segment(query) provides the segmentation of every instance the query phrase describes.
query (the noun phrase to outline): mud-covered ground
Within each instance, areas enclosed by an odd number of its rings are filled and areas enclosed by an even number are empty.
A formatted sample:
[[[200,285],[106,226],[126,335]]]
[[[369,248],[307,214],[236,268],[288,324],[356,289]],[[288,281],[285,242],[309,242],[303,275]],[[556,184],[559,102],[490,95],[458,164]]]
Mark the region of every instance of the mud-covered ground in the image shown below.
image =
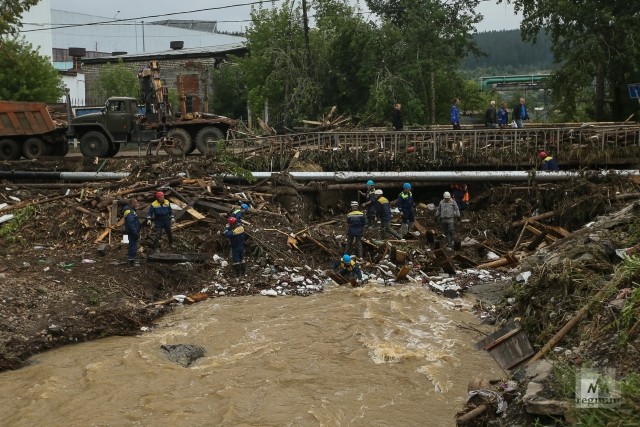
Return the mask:
[[[94,239],[105,227],[103,198],[122,199],[118,194],[137,185],[143,190],[129,193],[138,198],[143,208],[151,201],[155,190],[147,187],[177,179],[207,180],[200,188],[212,199],[253,192],[254,187],[223,184],[210,174],[226,169],[210,160],[190,160],[188,165],[172,162],[150,164],[130,159],[111,160],[102,170],[131,172],[131,178],[115,183],[85,183],[69,188],[41,188],[5,181],[0,188],[0,205],[61,198],[12,211],[14,219],[0,225],[0,302],[0,370],[20,368],[34,354],[51,348],[106,336],[134,334],[173,307],[175,295],[223,298],[270,289],[301,296],[320,291],[335,258],[314,242],[318,242],[336,254],[342,253],[348,200],[355,198],[355,190],[348,190],[342,201],[323,211],[309,206],[318,201],[280,179],[260,184],[261,201],[246,216],[250,238],[247,246],[248,276],[236,279],[224,262],[228,257],[228,241],[223,235],[224,213],[203,211],[207,219],[176,230],[172,253],[206,254],[206,262],[148,262],[150,230],[143,229],[140,265],[133,268],[126,263],[126,245],[121,243],[121,227],[115,228],[105,251],[100,253]],[[470,183],[471,204],[456,227],[459,240],[474,238],[476,243],[448,252],[449,257],[459,254],[477,264],[487,262],[488,247],[500,254],[512,253],[519,262],[492,270],[513,278],[502,283],[508,298],[492,304],[483,299],[483,284],[475,280],[462,294],[477,300],[478,321],[501,323],[518,317],[536,351],[542,347],[597,291],[620,275],[622,260],[615,250],[640,245],[640,229],[635,202],[636,184],[626,179],[613,177],[604,182],[585,177],[568,182],[530,186]],[[632,267],[590,309],[582,321],[563,338],[549,356],[569,364],[613,367],[623,374],[635,371],[640,360],[637,323],[640,298],[630,292],[637,288],[638,274]],[[435,243],[422,236],[391,244],[398,250],[405,251],[412,266],[410,275],[417,281],[441,272],[433,255],[440,232],[428,204],[437,204],[446,185],[417,189],[414,194],[420,206],[416,214],[421,225],[437,234]],[[513,223],[524,217],[551,211],[555,214],[539,223],[561,227],[571,234],[529,252],[523,248],[536,237]],[[388,261],[392,252],[379,239],[377,229],[367,229],[363,270],[375,276],[379,262]],[[96,166],[81,159],[54,165],[57,170],[95,170]],[[298,248],[287,246],[287,233],[299,233]],[[515,276],[524,270],[533,273],[526,285],[516,281]],[[524,412],[515,399],[514,408],[512,419],[522,418]],[[608,305],[623,291],[623,301],[616,310]],[[30,168],[44,170],[52,165],[30,163]],[[476,426],[490,421],[494,416],[482,417]],[[452,260],[458,271],[470,268]],[[303,276],[306,287],[296,283]],[[177,225],[192,218],[184,216]]]

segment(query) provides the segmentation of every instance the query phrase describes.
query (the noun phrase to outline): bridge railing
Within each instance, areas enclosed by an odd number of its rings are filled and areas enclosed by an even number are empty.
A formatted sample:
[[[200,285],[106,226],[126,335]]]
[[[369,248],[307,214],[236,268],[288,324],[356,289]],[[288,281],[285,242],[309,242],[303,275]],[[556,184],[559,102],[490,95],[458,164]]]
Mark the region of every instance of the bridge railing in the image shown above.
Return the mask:
[[[347,168],[347,163],[360,163],[366,169],[386,170],[390,167],[397,167],[400,159],[408,166],[418,163],[437,166],[474,164],[497,165],[505,163],[536,164],[538,151],[547,151],[559,158],[578,162],[588,159],[596,153],[605,151],[612,157],[628,156],[629,148],[640,146],[640,127],[634,125],[602,126],[595,125],[575,127],[527,127],[520,129],[466,129],[460,130],[444,129],[391,132],[387,131],[353,131],[315,132],[259,137],[233,139],[228,142],[235,153],[247,160],[252,160],[272,170],[286,167],[294,156],[302,160],[314,161],[325,167]]]

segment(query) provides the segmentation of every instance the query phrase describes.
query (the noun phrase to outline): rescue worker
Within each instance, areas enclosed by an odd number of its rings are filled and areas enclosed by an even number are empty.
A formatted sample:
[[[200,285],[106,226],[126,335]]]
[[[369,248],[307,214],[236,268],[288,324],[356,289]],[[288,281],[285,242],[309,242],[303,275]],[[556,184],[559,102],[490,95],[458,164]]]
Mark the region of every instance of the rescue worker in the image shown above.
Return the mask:
[[[402,192],[399,195],[396,204],[400,210],[402,217],[400,233],[403,238],[407,233],[413,229],[415,218],[415,203],[412,195],[411,188],[412,188],[410,183],[404,183]]]
[[[334,265],[334,271],[336,271],[342,276],[349,279],[353,277],[357,278],[357,280],[362,281],[362,272],[359,265],[352,256],[348,254],[344,254]]]
[[[232,269],[237,277],[246,275],[246,267],[244,261],[245,242],[247,237],[244,229],[240,221],[237,221],[235,217],[228,217],[228,223],[229,227],[225,228],[224,235],[229,238],[231,246]]]
[[[124,231],[128,236],[128,261],[130,266],[137,266],[139,265],[136,260],[138,245],[140,235],[141,225],[136,210],[138,206],[137,199],[131,198],[125,206],[123,210],[124,225],[125,223]]]
[[[449,192],[444,192],[443,197],[436,210],[436,219],[441,222],[445,237],[445,243],[448,248],[453,248],[454,244],[454,238],[455,226],[454,224],[455,218],[460,218],[460,212],[457,204],[453,201]]]
[[[147,224],[150,228],[154,219],[155,223],[155,230],[156,234],[153,241],[153,247],[156,252],[159,250],[159,244],[163,230],[166,231],[168,238],[170,247],[172,246],[174,241],[172,233],[171,226],[175,221],[170,202],[164,198],[164,193],[159,190],[156,194],[156,200],[153,201],[150,206],[147,215]]]
[[[379,189],[374,191],[377,198],[376,204],[377,216],[381,219],[380,234],[381,239],[385,239],[387,232],[394,236],[398,239],[403,239],[396,231],[391,228],[390,224],[392,216],[391,212],[390,203],[388,199],[383,196],[383,190]]]
[[[249,210],[251,208],[246,203],[242,203],[240,206],[234,209],[229,213],[228,217],[235,217],[237,221],[242,222],[242,218],[243,214]]]
[[[345,251],[347,253],[351,253],[351,247],[355,239],[358,258],[363,258],[363,251],[362,238],[364,230],[365,220],[364,213],[358,209],[358,201],[351,201],[351,212],[349,212],[347,216],[348,230],[348,236]]]
[[[557,163],[554,158],[550,155],[543,151],[539,152],[539,157],[543,160],[542,169],[542,170],[549,171],[558,171],[559,167]]]
[[[467,208],[469,200],[469,195],[468,188],[466,184],[460,184],[456,183],[451,185],[452,190],[451,193],[453,198],[458,206],[459,210],[462,212]]]
[[[375,188],[373,180],[368,180],[366,184],[367,186],[367,193],[359,192],[368,199],[363,205],[366,211],[366,218],[365,225],[370,226],[374,226],[376,219],[376,204],[377,198],[375,194]]]

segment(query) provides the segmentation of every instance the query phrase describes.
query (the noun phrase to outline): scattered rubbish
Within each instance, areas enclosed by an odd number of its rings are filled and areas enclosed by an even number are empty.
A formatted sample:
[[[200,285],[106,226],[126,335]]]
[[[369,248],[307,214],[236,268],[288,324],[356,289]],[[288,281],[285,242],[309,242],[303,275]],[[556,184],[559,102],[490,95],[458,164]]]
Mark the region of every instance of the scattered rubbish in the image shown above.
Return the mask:
[[[6,214],[1,216],[0,217],[0,224],[8,221],[12,219],[15,216],[12,214]]]
[[[81,262],[81,263],[88,264],[96,263],[96,261],[91,259],[83,259]]]
[[[526,271],[521,273],[520,273],[516,276],[516,280],[519,282],[520,282],[524,281],[525,285],[527,283],[530,276],[531,276],[531,272],[530,271]]]

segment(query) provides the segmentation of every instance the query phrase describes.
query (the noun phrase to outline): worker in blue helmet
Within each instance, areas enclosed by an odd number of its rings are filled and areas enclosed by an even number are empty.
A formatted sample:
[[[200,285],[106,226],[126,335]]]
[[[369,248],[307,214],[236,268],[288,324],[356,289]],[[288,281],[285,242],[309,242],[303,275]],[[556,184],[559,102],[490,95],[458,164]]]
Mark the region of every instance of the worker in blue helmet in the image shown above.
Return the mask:
[[[399,209],[402,216],[400,231],[400,235],[404,238],[407,233],[413,229],[415,220],[415,202],[411,191],[412,187],[410,183],[404,183],[402,192],[399,195],[396,204]]]
[[[366,197],[366,202],[362,205],[366,213],[365,221],[365,226],[369,227],[375,225],[377,208],[376,207],[377,197],[375,193],[376,189],[373,180],[368,180],[366,184],[367,185],[367,189],[366,193],[360,191],[360,194]]]
[[[347,279],[355,278],[359,281],[362,281],[362,272],[359,265],[353,256],[348,254],[344,254],[334,265],[334,271],[337,271],[339,274]]]
[[[238,223],[242,223],[242,218],[244,213],[245,213],[250,209],[249,205],[245,203],[241,203],[238,207],[235,208],[228,214],[228,218],[234,217]]]

